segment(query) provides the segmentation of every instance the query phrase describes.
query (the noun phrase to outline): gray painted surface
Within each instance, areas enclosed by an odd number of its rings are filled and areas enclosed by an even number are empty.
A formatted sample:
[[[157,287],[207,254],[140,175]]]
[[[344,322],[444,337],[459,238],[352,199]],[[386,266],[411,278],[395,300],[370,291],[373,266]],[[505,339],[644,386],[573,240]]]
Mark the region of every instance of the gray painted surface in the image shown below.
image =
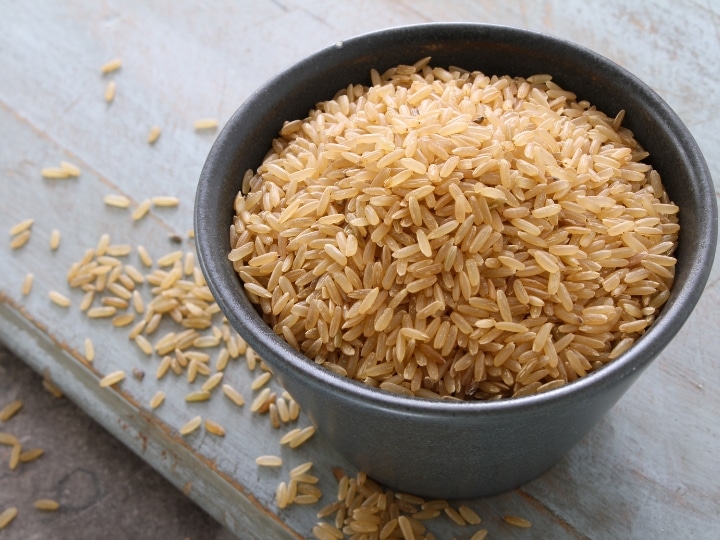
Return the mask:
[[[257,86],[291,63],[320,48],[359,33],[399,24],[458,20],[506,24],[546,32],[578,42],[623,65],[653,87],[680,114],[703,150],[717,187],[720,182],[720,137],[715,112],[720,104],[720,8],[712,2],[675,3],[657,0],[627,7],[625,2],[456,2],[406,1],[218,2],[208,6],[190,2],[37,2],[5,4],[0,21],[0,231],[28,217],[35,217],[32,240],[19,251],[0,246],[0,338],[37,371],[47,367],[68,396],[179,488],[192,481],[189,496],[242,538],[307,537],[315,521],[316,507],[295,507],[279,512],[273,502],[275,487],[293,466],[312,458],[325,496],[321,504],[332,500],[335,486],[331,468],[347,465],[317,436],[296,452],[282,448],[267,419],[233,407],[221,395],[204,404],[185,404],[188,385],[169,377],[157,383],[152,376],[159,358],[149,359],[127,343],[126,331],[111,328],[107,321],[87,320],[77,309],[82,294],[66,289],[66,269],[107,230],[115,243],[144,243],[155,257],[178,248],[167,239],[169,232],[185,233],[192,225],[192,206],[197,178],[215,134],[193,132],[192,123],[200,117],[217,117],[222,124]],[[496,538],[649,538],[661,533],[700,538],[720,537],[717,510],[720,500],[716,471],[720,469],[720,396],[714,391],[720,379],[717,368],[718,265],[694,314],[669,347],[595,429],[551,471],[517,491],[471,502]],[[135,225],[126,211],[104,208],[102,196],[121,192],[137,202],[154,195],[173,194],[183,201],[178,209],[159,209]],[[182,440],[176,430],[197,413],[225,424],[229,434],[222,440],[203,434]],[[100,391],[96,381],[105,373],[134,367],[148,371],[142,383],[130,377],[115,391]],[[83,172],[77,180],[44,180],[39,169],[58,164],[61,159],[77,163]],[[225,376],[250,399],[252,374],[237,360]],[[286,463],[280,471],[258,470],[253,459],[269,452],[282,454]],[[446,519],[429,525],[438,538],[471,536],[471,531],[451,527]],[[498,518],[509,513],[523,516],[535,523],[531,532],[507,527]],[[84,337],[91,336],[98,350],[92,367],[78,362]],[[46,294],[53,288],[71,297],[74,306],[66,310],[50,303]],[[114,56],[123,58],[123,68],[112,76],[100,77],[99,67]],[[158,387],[168,394],[167,402],[153,414],[146,406]],[[24,299],[19,290],[26,272],[35,272],[35,289]],[[109,79],[117,81],[116,100],[108,106],[102,96]],[[64,236],[57,252],[47,249],[49,234],[56,227]],[[155,146],[146,145],[147,131],[156,123],[164,130]]]

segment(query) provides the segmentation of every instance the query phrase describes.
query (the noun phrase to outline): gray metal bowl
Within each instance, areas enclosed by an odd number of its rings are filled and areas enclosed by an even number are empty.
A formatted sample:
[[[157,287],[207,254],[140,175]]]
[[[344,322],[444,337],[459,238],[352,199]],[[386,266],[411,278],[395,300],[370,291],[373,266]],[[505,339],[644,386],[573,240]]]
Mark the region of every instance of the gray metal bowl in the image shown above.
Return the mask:
[[[483,496],[517,487],[549,469],[598,422],[682,327],[700,297],[712,266],[717,234],[717,210],[711,177],[697,144],[680,119],[656,93],[626,70],[592,51],[560,39],[513,28],[486,25],[438,23],[388,29],[357,37],[323,50],[295,64],[264,85],[241,106],[225,126],[211,150],[200,177],[195,206],[196,241],[200,264],[215,298],[233,326],[263,358],[329,442],[352,463],[386,485],[420,495],[449,498]],[[334,374],[314,364],[273,333],[249,301],[227,255],[230,249],[228,231],[233,215],[233,202],[246,169],[257,168],[284,121],[305,117],[318,101],[332,98],[336,91],[350,83],[369,83],[369,69],[384,70],[395,65],[411,63],[430,55],[434,66],[454,65],[498,75],[527,76],[536,73],[552,73],[554,81],[613,116],[621,109],[626,109],[625,124],[651,154],[650,163],[658,170],[673,201],[682,209],[675,283],[670,298],[652,327],[629,351],[605,367],[563,387],[541,395],[490,402],[447,402],[397,396]]]

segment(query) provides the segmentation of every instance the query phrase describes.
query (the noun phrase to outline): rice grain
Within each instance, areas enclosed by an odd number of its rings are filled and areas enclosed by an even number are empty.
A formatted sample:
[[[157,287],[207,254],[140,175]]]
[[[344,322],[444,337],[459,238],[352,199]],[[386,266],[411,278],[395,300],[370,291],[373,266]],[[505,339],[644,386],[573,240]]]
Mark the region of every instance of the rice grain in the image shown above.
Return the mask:
[[[56,251],[59,246],[61,238],[61,234],[59,230],[57,229],[53,229],[53,230],[50,237],[49,244],[50,249],[54,251],[55,249]]]
[[[532,523],[526,519],[518,516],[510,515],[504,515],[503,518],[504,521],[513,526],[523,528],[530,528],[532,525]]]
[[[24,297],[25,296],[29,295],[32,289],[34,278],[34,273],[27,273],[23,281],[21,291]]]
[[[109,81],[106,86],[105,92],[104,94],[104,98],[107,103],[111,103],[114,100],[116,92],[116,85],[115,81]]]
[[[79,177],[81,173],[81,169],[74,164],[66,161],[61,161],[60,164],[61,169],[67,173],[71,177]]]
[[[161,128],[158,126],[153,126],[150,130],[147,139],[148,144],[152,145],[157,141],[161,134]]]
[[[205,118],[194,121],[194,128],[196,131],[217,129],[218,124],[218,120],[211,118]]]
[[[241,408],[244,404],[244,399],[242,395],[236,390],[228,384],[224,384],[222,387],[223,393],[234,403]]]
[[[21,410],[23,406],[23,402],[17,399],[12,401],[3,407],[0,411],[0,422],[5,422],[9,420]]]
[[[217,436],[224,437],[226,433],[225,428],[219,424],[209,419],[205,419],[205,427],[206,431],[212,434]]]
[[[51,499],[38,499],[33,503],[35,508],[39,510],[46,511],[56,511],[60,508],[60,504],[56,501]]]
[[[177,207],[179,204],[179,198],[174,196],[155,196],[151,198],[152,204],[156,207]]]
[[[135,209],[132,214],[132,218],[134,221],[138,221],[146,216],[151,206],[151,199],[145,199]]]
[[[0,515],[0,530],[4,529],[14,520],[18,513],[17,507],[9,507],[3,511]]]
[[[190,434],[196,430],[201,425],[202,421],[202,416],[195,416],[180,428],[180,434],[184,436]]]
[[[10,236],[15,236],[30,229],[34,222],[34,218],[29,218],[18,223],[11,227],[10,232]]]
[[[129,207],[130,203],[130,199],[123,195],[113,194],[109,194],[103,197],[104,203],[108,206],[125,209]]]
[[[108,374],[101,379],[99,383],[100,387],[108,387],[118,383],[125,379],[125,372],[121,370],[117,370]]]
[[[53,290],[49,292],[49,297],[52,302],[61,307],[70,307],[71,303],[70,299],[58,292]]]
[[[18,249],[24,246],[29,240],[31,236],[31,231],[28,229],[14,236],[10,241],[10,248],[14,250],[14,249]]]
[[[165,394],[162,390],[158,390],[151,399],[149,404],[151,409],[155,410],[164,402]]]
[[[272,455],[263,455],[256,458],[255,462],[258,466],[265,467],[278,467],[282,466],[283,461],[281,457]]]
[[[46,167],[41,169],[41,177],[48,179],[62,179],[69,178],[70,174],[65,168],[61,167]]]
[[[299,447],[307,441],[314,435],[316,430],[314,426],[309,426],[302,429],[289,441],[288,446],[293,449]]]
[[[89,337],[84,339],[84,349],[85,359],[89,362],[93,362],[95,357],[95,353],[94,346],[92,341]]]
[[[118,57],[107,62],[101,66],[101,75],[105,75],[116,71],[122,67],[122,60]]]
[[[40,458],[44,454],[44,450],[39,448],[35,448],[22,451],[19,457],[20,463],[28,463],[36,460]]]

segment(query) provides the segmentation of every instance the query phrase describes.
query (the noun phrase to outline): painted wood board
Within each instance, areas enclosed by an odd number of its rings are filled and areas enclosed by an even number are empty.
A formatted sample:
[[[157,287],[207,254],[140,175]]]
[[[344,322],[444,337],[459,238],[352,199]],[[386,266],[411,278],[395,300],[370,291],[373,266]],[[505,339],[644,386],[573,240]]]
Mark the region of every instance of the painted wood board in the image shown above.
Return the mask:
[[[703,149],[717,186],[720,181],[720,142],[714,113],[720,104],[720,8],[712,3],[655,1],[627,7],[625,2],[532,2],[332,1],[216,2],[206,6],[191,2],[47,2],[39,0],[0,8],[0,231],[28,217],[36,218],[30,243],[18,251],[0,247],[0,338],[37,370],[48,369],[59,386],[79,405],[241,538],[309,537],[318,505],[277,510],[274,500],[275,488],[293,466],[312,459],[326,503],[334,498],[333,466],[355,473],[317,434],[307,445],[293,451],[279,447],[279,436],[294,425],[275,431],[265,417],[249,414],[252,374],[241,357],[231,363],[224,378],[244,393],[247,404],[240,410],[220,395],[203,404],[185,404],[184,397],[191,387],[182,379],[153,379],[159,358],[148,358],[127,340],[127,329],[112,328],[106,320],[89,320],[77,310],[82,294],[66,287],[66,270],[107,231],[115,243],[144,244],[155,258],[177,249],[193,249],[185,234],[192,224],[192,206],[197,177],[216,132],[195,133],[192,126],[197,118],[214,117],[223,122],[254,89],[287,65],[320,48],[362,32],[400,24],[458,20],[506,24],[555,34],[591,48],[630,69],[657,90],[685,121]],[[718,306],[717,264],[700,304],[677,338],[600,424],[551,471],[517,491],[466,503],[480,514],[493,538],[646,538],[660,532],[710,538],[720,536],[720,488],[714,474],[720,467],[720,398],[714,390],[720,380],[716,365]],[[128,211],[104,206],[103,197],[108,193],[126,194],[135,204],[154,195],[178,195],[180,207],[153,209],[148,217],[134,224]],[[228,428],[224,440],[202,432],[182,439],[177,430],[195,413],[216,420]],[[96,382],[107,372],[135,367],[147,373],[142,383],[130,376],[115,390],[101,390]],[[57,165],[63,159],[83,169],[78,180],[41,179],[40,168]],[[473,531],[441,518],[427,524],[438,538],[470,537]],[[262,454],[281,454],[286,464],[279,470],[259,470],[253,459]],[[503,514],[518,514],[534,522],[529,532],[502,523]],[[51,304],[46,294],[55,288],[74,302],[68,310]],[[116,56],[123,59],[123,69],[102,78],[99,66]],[[89,366],[80,361],[86,336],[95,342],[96,360]],[[168,393],[165,404],[152,413],[147,403],[158,388]],[[52,253],[47,245],[51,229],[62,231],[61,247]],[[21,283],[27,272],[36,274],[31,295],[21,296]],[[118,85],[115,100],[108,105],[102,97],[109,79]],[[145,140],[152,125],[163,127],[161,138],[151,147]],[[181,246],[169,240],[170,233],[183,236]],[[128,261],[141,268],[134,252]],[[302,415],[297,426],[310,424]]]

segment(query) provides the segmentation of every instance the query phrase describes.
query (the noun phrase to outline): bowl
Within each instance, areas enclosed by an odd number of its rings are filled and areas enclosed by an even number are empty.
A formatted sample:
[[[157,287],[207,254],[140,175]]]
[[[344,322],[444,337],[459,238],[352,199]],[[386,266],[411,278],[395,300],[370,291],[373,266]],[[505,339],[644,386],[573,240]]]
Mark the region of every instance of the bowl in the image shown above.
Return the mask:
[[[610,409],[682,327],[702,293],[712,265],[717,235],[717,210],[711,177],[697,144],[680,119],[652,89],[623,68],[584,47],[551,36],[508,27],[460,23],[436,23],[386,29],[339,42],[289,67],[249,96],[225,125],[209,153],[199,180],[195,210],[196,242],[199,262],[213,294],[230,323],[262,357],[324,437],[347,461],[389,487],[423,496],[453,498],[484,496],[512,489],[536,477],[557,463]],[[625,353],[602,368],[560,388],[538,395],[494,401],[460,402],[414,398],[393,394],[337,375],[307,359],[274,333],[250,302],[227,256],[230,249],[228,229],[234,215],[233,201],[247,169],[256,169],[285,121],[305,117],[318,101],[332,98],[337,90],[351,83],[370,84],[369,70],[409,64],[430,55],[434,66],[453,65],[490,74],[521,76],[548,72],[558,84],[592,103],[611,117],[625,108],[625,124],[650,154],[649,163],[659,171],[671,199],[680,207],[681,230],[678,241],[676,275],[671,295],[651,328]]]

